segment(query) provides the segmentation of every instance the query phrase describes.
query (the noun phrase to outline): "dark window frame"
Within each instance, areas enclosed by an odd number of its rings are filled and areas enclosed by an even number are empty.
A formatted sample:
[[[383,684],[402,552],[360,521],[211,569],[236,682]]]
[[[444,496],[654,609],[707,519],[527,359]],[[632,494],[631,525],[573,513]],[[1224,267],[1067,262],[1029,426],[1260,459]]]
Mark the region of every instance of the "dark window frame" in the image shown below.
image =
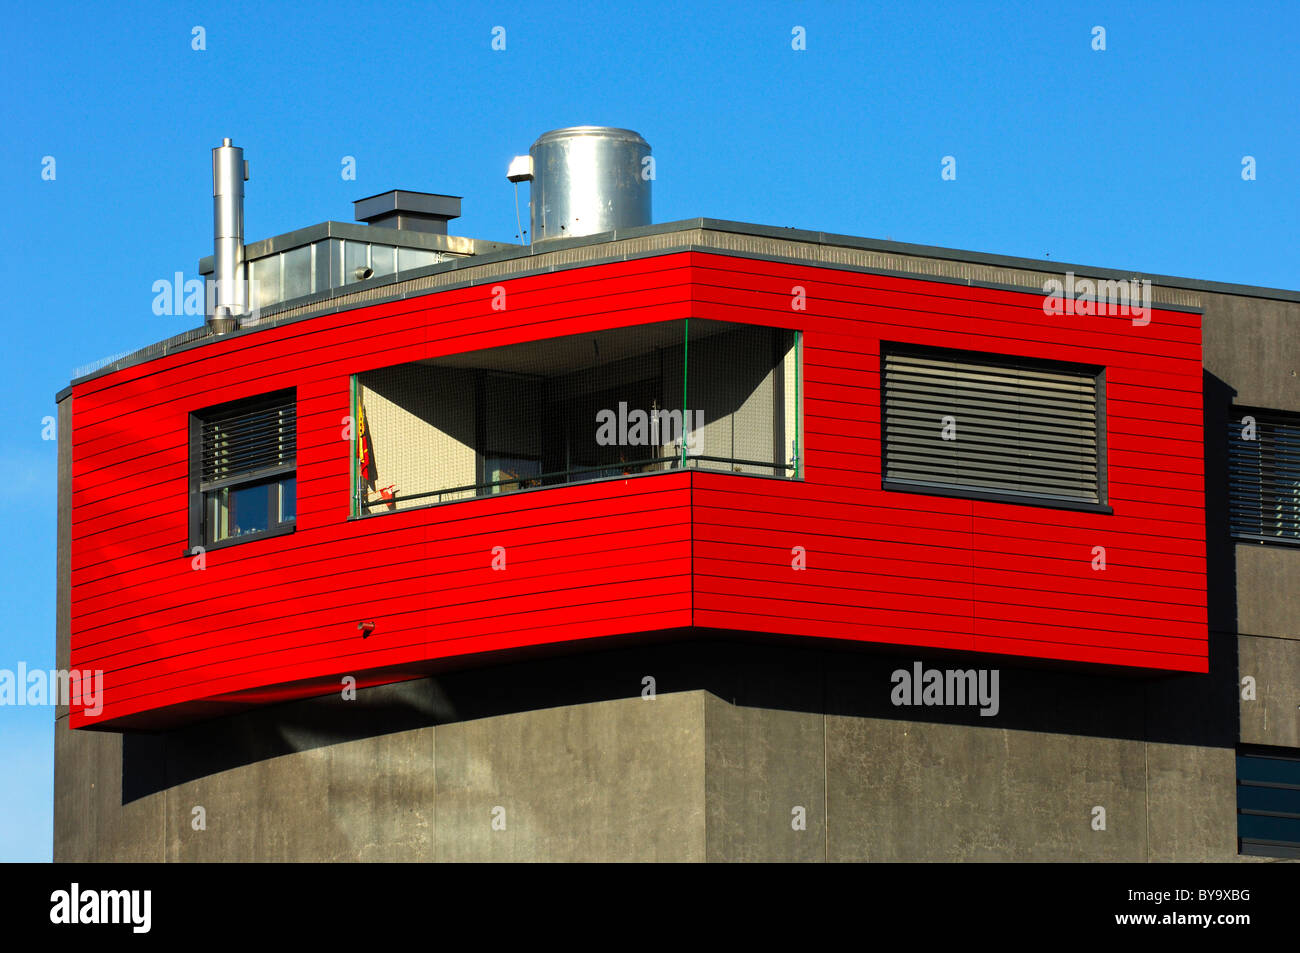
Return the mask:
[[[1268,773],[1267,769],[1250,771],[1257,777],[1242,779],[1243,760],[1254,761],[1272,760],[1285,762],[1296,767],[1290,769],[1292,776],[1300,776],[1300,753],[1294,749],[1255,745],[1239,745],[1235,753],[1235,804],[1237,820],[1237,843],[1239,855],[1300,859],[1300,831],[1295,841],[1257,835],[1260,831],[1243,836],[1242,817],[1296,821],[1295,827],[1300,827],[1300,783],[1274,779],[1266,780],[1257,775]],[[1243,801],[1256,801],[1256,806],[1242,807]],[[1243,800],[1243,787],[1248,791]]]
[[[1274,535],[1238,530],[1239,520],[1245,522],[1245,517],[1238,512],[1241,504],[1236,501],[1246,489],[1238,481],[1237,470],[1241,452],[1238,448],[1246,442],[1241,439],[1242,418],[1253,415],[1256,419],[1258,451],[1260,455],[1258,469],[1261,474],[1266,470],[1277,471],[1276,458],[1264,459],[1266,445],[1258,431],[1266,424],[1271,427],[1283,426],[1296,428],[1300,434],[1300,413],[1269,408],[1233,404],[1229,410],[1226,456],[1226,485],[1228,505],[1228,532],[1234,543],[1249,543],[1292,548],[1300,546],[1300,518],[1295,520],[1294,535]],[[1256,528],[1261,530],[1265,524],[1260,500],[1260,512]],[[1268,452],[1277,453],[1271,437],[1267,445]],[[1258,483],[1259,497],[1263,496],[1263,485]],[[1300,474],[1300,460],[1294,465]],[[1297,491],[1297,505],[1300,505],[1300,491]]]
[[[284,402],[292,411],[295,431],[297,426],[297,409],[296,388],[284,388],[190,411],[188,422],[189,464],[188,546],[185,555],[193,555],[198,548],[207,551],[290,534],[296,530],[297,504],[297,442],[295,433],[293,463],[260,468],[206,483],[202,481],[203,461],[203,425],[212,419],[238,412],[242,409],[270,402]],[[268,515],[277,512],[271,505],[271,494],[276,492],[287,475],[294,481],[294,515],[287,520],[278,520],[266,529],[212,541],[208,513],[210,494],[226,488],[249,488],[265,484],[268,494]]]
[[[880,443],[881,488],[886,491],[1042,507],[1061,510],[1113,514],[1108,495],[1107,418],[1106,409],[1106,367],[1102,365],[1064,361],[988,351],[950,348],[899,341],[881,341],[879,349]],[[886,357],[891,354],[907,354],[943,360],[965,361],[971,364],[1016,365],[1093,378],[1095,387],[1096,473],[1097,501],[1040,493],[1023,493],[1010,490],[958,484],[889,479],[888,474],[888,434]]]

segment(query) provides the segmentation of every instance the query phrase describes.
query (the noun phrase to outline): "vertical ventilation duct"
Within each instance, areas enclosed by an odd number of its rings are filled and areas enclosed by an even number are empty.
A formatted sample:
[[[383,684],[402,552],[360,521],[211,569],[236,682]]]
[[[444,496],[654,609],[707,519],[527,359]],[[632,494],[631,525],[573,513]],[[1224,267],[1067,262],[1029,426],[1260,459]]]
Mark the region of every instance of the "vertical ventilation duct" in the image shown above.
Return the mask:
[[[239,317],[248,311],[247,289],[244,256],[244,183],[248,178],[248,167],[241,148],[233,147],[231,138],[224,138],[222,146],[212,149],[214,213],[214,266],[215,298],[206,322],[214,333],[220,334],[237,329]]]

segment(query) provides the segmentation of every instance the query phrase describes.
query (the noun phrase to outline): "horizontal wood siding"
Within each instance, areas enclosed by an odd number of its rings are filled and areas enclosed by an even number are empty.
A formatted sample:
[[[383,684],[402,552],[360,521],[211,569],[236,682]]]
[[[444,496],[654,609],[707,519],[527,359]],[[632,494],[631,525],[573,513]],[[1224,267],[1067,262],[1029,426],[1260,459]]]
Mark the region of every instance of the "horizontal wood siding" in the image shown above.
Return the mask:
[[[1134,325],[1128,316],[1044,315],[1040,295],[719,256],[699,256],[693,273],[694,315],[803,329],[805,483],[743,480],[720,474],[697,474],[693,499],[695,625],[1197,672],[1207,671],[1207,642],[1200,315],[1153,310],[1149,325]],[[882,342],[947,348],[1103,366],[1105,373],[1108,514],[882,490],[881,480],[880,354]],[[1106,570],[1092,569],[1096,546],[1105,547]],[[795,569],[795,547],[804,547],[807,568]],[[803,288],[803,310],[792,308],[794,288]]]
[[[105,672],[105,706],[97,719],[73,712],[78,727],[242,692],[260,702],[293,696],[297,684],[364,673],[461,655],[685,626],[690,624],[689,475],[680,473],[550,489],[349,520],[349,443],[342,438],[351,374],[417,359],[605,328],[684,318],[689,314],[689,260],[682,254],[505,282],[507,308],[492,309],[494,283],[285,325],[175,354],[75,386],[73,407],[72,664]],[[188,553],[188,415],[196,409],[286,387],[298,391],[297,520],[294,534],[209,551],[204,570],[194,570]],[[492,569],[493,546],[505,547],[506,570]],[[375,621],[375,633],[362,640],[360,621]]]
[[[1143,328],[1123,317],[1045,316],[1041,296],[700,253],[680,253],[481,285],[288,324],[177,353],[74,386],[71,574],[73,666],[105,670],[105,706],[96,718],[74,710],[73,726],[100,725],[216,699],[262,703],[311,691],[349,674],[398,673],[453,656],[695,626],[1192,671],[1207,669],[1199,315],[1157,311]],[[532,340],[690,316],[803,330],[804,481],[794,482],[712,473],[669,473],[549,489],[348,520],[349,446],[343,437],[351,374],[408,361]],[[881,490],[879,349],[882,341],[984,351],[1106,366],[1108,515]],[[292,386],[297,393],[297,525],[293,534],[209,551],[200,571],[188,553],[188,414],[203,407]],[[1106,547],[1106,571],[1092,570],[1094,546]],[[506,548],[507,569],[492,570],[492,549]],[[795,285],[805,288],[806,310],[790,307]],[[790,565],[796,545],[807,551],[807,570]],[[506,309],[491,307],[496,286],[506,288]],[[375,621],[375,633],[362,640],[360,621]]]

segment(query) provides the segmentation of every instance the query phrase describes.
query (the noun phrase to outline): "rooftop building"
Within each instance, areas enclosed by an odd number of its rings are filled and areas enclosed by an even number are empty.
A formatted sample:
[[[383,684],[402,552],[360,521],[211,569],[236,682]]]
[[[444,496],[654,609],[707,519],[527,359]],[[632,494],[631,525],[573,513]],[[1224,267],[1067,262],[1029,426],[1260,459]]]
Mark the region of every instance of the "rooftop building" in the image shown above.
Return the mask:
[[[251,243],[243,239],[243,155],[229,140],[214,150],[215,254],[199,263],[211,286],[205,325],[104,365],[60,391],[59,666],[102,675],[102,693],[58,712],[55,859],[1215,860],[1300,854],[1300,293],[704,219],[653,224],[651,147],[630,130],[580,127],[545,134],[509,168],[512,181],[532,183],[527,245],[450,236],[460,198],[398,189],[356,202],[357,224],[328,222]],[[205,806],[207,830],[192,828],[190,805]]]

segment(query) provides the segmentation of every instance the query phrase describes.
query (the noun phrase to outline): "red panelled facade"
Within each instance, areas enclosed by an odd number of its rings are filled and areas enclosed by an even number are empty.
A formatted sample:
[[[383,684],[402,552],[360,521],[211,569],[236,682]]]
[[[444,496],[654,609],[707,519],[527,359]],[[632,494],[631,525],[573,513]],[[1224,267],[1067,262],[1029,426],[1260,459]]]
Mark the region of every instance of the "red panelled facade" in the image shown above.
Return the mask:
[[[363,685],[419,676],[463,656],[694,628],[959,650],[1173,671],[1206,672],[1207,647],[1200,315],[1154,309],[1146,326],[1122,316],[1044,315],[1043,295],[700,252],[683,252],[515,278],[295,322],[217,341],[78,383],[72,393],[71,665],[104,671],[104,704],[97,716],[73,709],[73,727],[161,727],[187,718],[337,689],[347,674]],[[405,362],[533,340],[688,317],[773,326],[802,331],[804,478],[787,480],[688,470],[494,496],[359,519],[349,519],[351,443],[344,437],[352,374]],[[881,486],[880,343],[928,345],[1105,366],[1108,514],[885,490]],[[297,515],[294,533],[211,550],[200,569],[188,550],[189,415],[202,407],[291,387],[297,398]],[[496,545],[508,553],[506,570],[491,568]],[[496,286],[506,288],[508,308],[493,310]],[[791,308],[796,284],[806,291],[805,309]],[[793,568],[795,546],[806,551],[806,568]],[[357,628],[363,619],[376,624],[368,639]],[[1096,547],[1105,547],[1105,569],[1096,569]]]

